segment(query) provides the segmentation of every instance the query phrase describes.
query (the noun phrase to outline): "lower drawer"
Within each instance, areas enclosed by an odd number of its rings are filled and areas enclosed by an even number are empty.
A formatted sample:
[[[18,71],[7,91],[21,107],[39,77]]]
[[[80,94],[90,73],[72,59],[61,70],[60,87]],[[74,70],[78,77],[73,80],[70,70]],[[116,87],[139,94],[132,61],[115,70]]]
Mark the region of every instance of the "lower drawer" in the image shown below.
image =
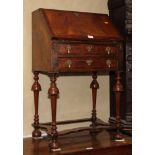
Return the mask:
[[[59,58],[58,61],[58,70],[61,72],[85,72],[96,71],[113,70],[117,69],[118,65],[118,61],[116,60],[111,59],[95,58]]]

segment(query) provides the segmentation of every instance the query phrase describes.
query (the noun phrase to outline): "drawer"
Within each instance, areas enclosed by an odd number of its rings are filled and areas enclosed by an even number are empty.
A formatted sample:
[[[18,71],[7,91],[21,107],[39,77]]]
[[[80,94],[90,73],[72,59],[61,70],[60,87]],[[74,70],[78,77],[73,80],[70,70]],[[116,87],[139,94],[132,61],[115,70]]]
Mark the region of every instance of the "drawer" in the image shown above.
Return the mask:
[[[95,71],[112,70],[117,69],[118,65],[118,61],[116,60],[111,59],[97,58],[59,58],[58,61],[58,70],[61,72],[84,72]]]
[[[102,55],[106,57],[112,57],[117,56],[118,51],[117,47],[112,46],[108,46],[96,44],[95,45],[93,44],[94,45],[88,44],[59,44],[57,45],[58,53],[58,54],[60,57],[66,55],[64,56],[78,55],[76,56],[91,55]]]

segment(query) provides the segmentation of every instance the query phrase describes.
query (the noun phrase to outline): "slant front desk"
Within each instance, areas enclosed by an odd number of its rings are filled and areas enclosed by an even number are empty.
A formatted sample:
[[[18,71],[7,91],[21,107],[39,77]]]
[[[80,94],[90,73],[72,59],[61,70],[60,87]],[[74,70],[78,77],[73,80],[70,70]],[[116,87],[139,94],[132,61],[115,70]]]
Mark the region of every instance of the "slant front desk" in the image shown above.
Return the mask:
[[[116,98],[116,118],[117,120],[115,126],[116,130],[115,139],[119,140],[123,139],[120,133],[120,95],[123,90],[121,83],[121,78],[120,74],[122,69],[123,62],[122,57],[123,52],[122,45],[122,38],[118,32],[109,19],[108,15],[104,14],[88,13],[81,12],[65,11],[46,9],[38,9],[32,13],[32,70],[34,74],[34,83],[32,86],[32,90],[34,93],[34,103],[35,107],[34,124],[33,122],[34,130],[32,133],[33,138],[37,138],[41,137],[41,129],[45,129],[50,137],[50,149],[54,151],[62,149],[59,143],[58,135],[61,136],[61,134],[57,132],[57,125],[62,124],[81,122],[90,121],[90,127],[88,127],[91,133],[97,132],[98,128],[100,124],[96,115],[96,102],[97,90],[99,87],[97,80],[97,74],[103,73],[107,73],[114,70],[116,77],[116,81],[113,90],[115,94]],[[56,80],[58,75],[60,76],[63,74],[68,75],[72,74],[74,75],[83,74],[87,74],[85,73],[92,75],[92,81],[90,87],[92,90],[92,116],[87,119],[74,120],[59,122],[56,121],[56,113],[57,99],[59,92],[59,90],[56,85]],[[39,74],[48,75],[52,84],[49,87],[48,92],[51,102],[51,107],[52,121],[49,123],[51,127],[50,130],[46,129],[43,125],[48,125],[48,123],[39,123],[38,105],[39,95],[39,91],[41,91],[41,87],[38,81],[39,79]]]

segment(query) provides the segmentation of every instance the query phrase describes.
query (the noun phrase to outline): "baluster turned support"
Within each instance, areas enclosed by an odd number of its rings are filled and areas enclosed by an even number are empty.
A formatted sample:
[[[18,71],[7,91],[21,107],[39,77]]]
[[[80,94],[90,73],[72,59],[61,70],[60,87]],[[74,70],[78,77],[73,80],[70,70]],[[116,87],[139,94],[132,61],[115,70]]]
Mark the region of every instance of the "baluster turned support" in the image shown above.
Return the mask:
[[[38,125],[39,127],[39,122],[38,107],[39,95],[39,91],[41,91],[41,87],[38,81],[39,79],[38,75],[40,74],[38,72],[34,72],[34,79],[33,77],[34,81],[34,82],[31,89],[34,93],[34,104],[35,108],[34,123],[34,131],[32,132],[32,136],[33,138],[37,138],[41,137],[41,130],[40,132]]]
[[[120,72],[118,71],[117,70],[115,77],[116,82],[113,88],[114,93],[115,91],[116,105],[116,125],[117,131],[115,137],[114,135],[115,140],[123,140],[122,134],[120,132],[120,100],[121,94],[123,91],[123,87],[120,80],[121,80]]]
[[[92,90],[92,99],[93,103],[92,118],[92,122],[91,126],[92,128],[91,132],[95,132],[96,130],[95,131],[96,127],[96,118],[97,120],[96,113],[96,102],[97,94],[97,90],[99,87],[99,85],[96,79],[97,79],[97,73],[95,72],[94,71],[92,76],[93,80],[92,83],[91,81],[90,87]]]
[[[52,139],[49,146],[51,150],[55,151],[59,150],[59,144],[57,138],[58,140],[58,135],[56,123],[56,111],[57,103],[57,99],[59,92],[59,90],[56,85],[56,74],[51,74],[50,77],[51,84],[49,89],[48,92],[49,95],[51,99],[51,108],[52,116],[51,131],[51,135]]]

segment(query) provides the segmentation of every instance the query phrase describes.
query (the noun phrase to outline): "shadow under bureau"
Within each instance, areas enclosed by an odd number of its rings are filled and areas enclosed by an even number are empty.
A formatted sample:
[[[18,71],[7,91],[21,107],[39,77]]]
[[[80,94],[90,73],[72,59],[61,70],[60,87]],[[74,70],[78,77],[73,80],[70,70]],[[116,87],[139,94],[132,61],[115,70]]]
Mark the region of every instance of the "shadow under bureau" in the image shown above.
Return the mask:
[[[32,90],[34,93],[34,103],[35,107],[34,124],[33,122],[34,131],[31,133],[34,139],[41,137],[41,129],[45,130],[50,138],[50,149],[53,151],[59,151],[61,148],[58,137],[62,134],[57,132],[57,125],[62,124],[83,122],[90,121],[90,127],[86,128],[92,133],[95,133],[104,128],[111,128],[110,124],[106,123],[102,123],[96,116],[96,102],[97,90],[99,87],[97,80],[97,75],[102,73],[106,74],[110,72],[115,72],[116,81],[113,89],[116,99],[116,123],[114,127],[116,130],[115,136],[114,136],[116,140],[122,140],[122,136],[120,132],[120,97],[123,87],[121,83],[122,59],[123,52],[122,45],[122,38],[117,30],[113,25],[107,16],[109,15],[92,13],[68,11],[64,11],[48,9],[38,9],[32,13],[32,70],[34,74],[34,82],[32,86]],[[79,75],[88,74],[92,75],[92,80],[90,87],[92,90],[92,116],[89,118],[77,120],[71,120],[60,122],[56,122],[56,115],[57,99],[59,92],[56,83],[57,76],[65,75]],[[51,111],[52,121],[49,123],[39,123],[38,105],[39,95],[39,91],[41,91],[41,86],[39,83],[39,74],[43,74],[49,76],[51,83],[49,87],[48,92],[51,102]],[[50,130],[44,126],[50,125]],[[81,131],[86,129],[81,129]]]

